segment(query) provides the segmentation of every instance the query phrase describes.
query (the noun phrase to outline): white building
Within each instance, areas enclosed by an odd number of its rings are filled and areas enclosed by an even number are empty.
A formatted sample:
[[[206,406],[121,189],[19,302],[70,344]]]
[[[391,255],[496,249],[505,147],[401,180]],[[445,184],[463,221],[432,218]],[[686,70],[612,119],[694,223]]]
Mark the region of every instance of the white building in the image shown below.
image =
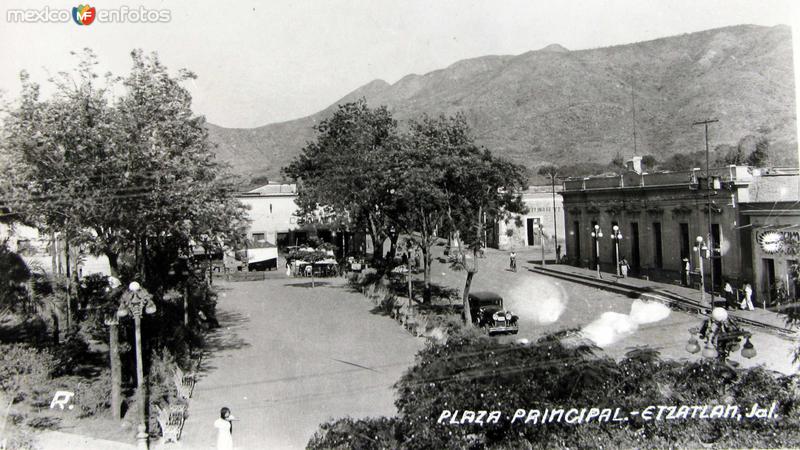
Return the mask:
[[[59,239],[57,234],[54,239],[49,236],[43,236],[34,228],[19,224],[8,225],[0,223],[0,242],[5,242],[10,250],[20,255],[32,271],[44,273],[65,273],[67,264],[63,239]],[[78,256],[73,248],[71,254],[70,264],[74,266],[77,260],[77,269],[80,277],[96,273],[110,276],[110,267],[107,257],[85,254]]]
[[[563,256],[565,232],[562,198],[559,194],[563,187],[559,185],[555,185],[555,198],[553,194],[553,188],[550,184],[543,186],[530,186],[523,194],[523,201],[529,210],[527,214],[515,216],[507,224],[502,221],[497,224],[495,233],[497,248],[504,250],[519,250],[527,248],[540,249],[543,241],[545,246],[545,252],[549,254],[555,254],[555,237],[557,237]],[[521,221],[520,226],[516,226],[517,218]],[[540,223],[543,227],[540,234]]]

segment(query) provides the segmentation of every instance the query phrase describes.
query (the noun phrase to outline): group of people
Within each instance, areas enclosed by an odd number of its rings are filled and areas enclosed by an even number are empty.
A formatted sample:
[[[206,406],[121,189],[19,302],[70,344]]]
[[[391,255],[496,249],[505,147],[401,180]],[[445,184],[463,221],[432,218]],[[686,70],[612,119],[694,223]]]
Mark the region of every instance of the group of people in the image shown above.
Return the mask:
[[[728,308],[738,308],[744,310],[755,310],[752,300],[752,296],[753,292],[752,287],[749,283],[745,283],[743,289],[734,289],[730,282],[726,281],[724,287],[724,295]]]

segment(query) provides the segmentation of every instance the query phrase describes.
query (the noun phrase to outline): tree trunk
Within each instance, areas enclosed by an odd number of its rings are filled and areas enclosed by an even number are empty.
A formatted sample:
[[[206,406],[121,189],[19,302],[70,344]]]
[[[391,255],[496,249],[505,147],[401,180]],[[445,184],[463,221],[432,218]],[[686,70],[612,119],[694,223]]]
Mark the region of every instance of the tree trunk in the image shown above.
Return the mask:
[[[430,247],[427,245],[422,246],[424,269],[424,288],[423,303],[430,303],[432,294],[431,291],[431,264],[432,260],[430,251]]]
[[[108,260],[111,274],[111,276],[119,278],[119,255],[116,253],[109,250],[105,250],[104,253]]]
[[[50,242],[51,240],[51,256],[52,272],[54,275],[57,273],[58,265],[57,261],[58,257],[58,253],[57,242],[55,235],[55,233],[51,233]]]
[[[471,312],[469,306],[469,294],[473,277],[477,270],[470,269],[467,271],[467,275],[462,299],[463,307],[463,313],[464,321],[467,326],[472,326],[473,322],[472,321]]]
[[[395,236],[390,235],[389,237],[390,241],[389,260],[390,261],[394,261],[394,259],[396,255],[397,247],[398,235],[393,235]]]
[[[109,325],[110,345],[109,351],[110,355],[111,375],[111,408],[112,416],[117,420],[121,420],[121,364],[119,352],[118,333],[118,324]]]
[[[72,310],[71,306],[72,302],[72,278],[70,262],[70,251],[69,240],[65,238],[65,243],[64,248],[65,252],[65,264],[67,280],[67,294],[66,298],[67,318],[67,329],[68,331],[72,329]]]

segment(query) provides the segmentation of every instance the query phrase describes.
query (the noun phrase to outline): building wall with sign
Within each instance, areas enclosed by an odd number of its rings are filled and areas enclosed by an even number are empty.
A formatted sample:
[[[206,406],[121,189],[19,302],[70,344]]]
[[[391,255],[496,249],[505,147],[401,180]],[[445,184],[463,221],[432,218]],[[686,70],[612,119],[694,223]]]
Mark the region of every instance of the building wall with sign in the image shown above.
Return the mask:
[[[555,239],[557,235],[559,245],[564,249],[564,229],[562,198],[559,194],[562,188],[560,185],[555,187],[555,218],[554,214],[554,206],[553,189],[551,185],[544,186],[530,186],[523,194],[523,201],[529,210],[526,214],[513,217],[507,224],[503,220],[497,224],[496,230],[497,248],[504,250],[518,250],[526,248],[540,249],[543,242],[547,255],[555,255]],[[539,232],[538,224],[542,224],[542,233]],[[516,225],[519,218],[519,226]]]
[[[797,278],[793,269],[800,261],[800,211],[797,207],[797,202],[776,202],[768,203],[742,204],[742,222],[748,238],[745,243],[748,247],[750,258],[748,270],[755,295],[756,305],[765,303],[769,306],[783,300],[796,300],[800,295],[800,282]]]

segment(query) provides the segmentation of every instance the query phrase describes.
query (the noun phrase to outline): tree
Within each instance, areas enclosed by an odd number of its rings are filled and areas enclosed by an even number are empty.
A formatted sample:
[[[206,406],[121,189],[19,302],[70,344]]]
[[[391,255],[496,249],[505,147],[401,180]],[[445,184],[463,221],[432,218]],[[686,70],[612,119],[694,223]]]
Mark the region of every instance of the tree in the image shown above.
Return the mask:
[[[652,155],[644,155],[641,161],[642,169],[648,171],[653,170],[657,168],[659,164],[658,160]]]
[[[616,172],[622,172],[626,169],[625,161],[621,155],[618,150],[615,156],[611,161],[608,166],[609,170]]]
[[[458,212],[456,216],[455,227],[472,252],[472,264],[468,264],[466,258],[461,258],[462,264],[467,271],[464,291],[462,296],[465,320],[467,324],[472,324],[468,298],[473,277],[478,271],[478,252],[484,244],[484,232],[486,225],[486,216],[490,217],[495,221],[508,219],[515,214],[522,214],[527,211],[520,193],[526,186],[525,168],[500,158],[493,157],[489,151],[484,149],[474,152],[466,163],[464,169],[464,188],[455,199]],[[462,253],[464,247],[458,247]]]
[[[195,76],[185,70],[173,78],[154,54],[146,57],[138,50],[132,52],[133,69],[124,80],[107,75],[105,86],[99,86],[93,68],[97,63],[92,51],[86,50],[75,74],[63,73],[52,80],[56,93],[46,101],[39,98],[39,86],[22,74],[22,93],[17,107],[10,110],[3,125],[2,163],[7,177],[1,188],[6,205],[23,220],[34,224],[45,233],[63,232],[69,245],[82,246],[107,256],[113,272],[118,273],[119,255],[126,252],[136,255],[137,272],[145,279],[149,253],[168,251],[173,254],[191,239],[210,232],[235,240],[242,234],[246,211],[233,196],[235,190],[222,165],[215,161],[203,119],[191,112],[191,96],[180,83]],[[111,93],[121,80],[125,94],[115,99]]]
[[[754,167],[764,167],[767,165],[769,157],[769,142],[764,136],[758,138],[756,142],[755,147],[752,151],[748,156],[746,160],[747,164]]]
[[[425,300],[430,298],[430,268],[432,260],[431,250],[437,239],[434,231],[443,230],[458,236],[473,252],[473,264],[469,267],[464,264],[463,246],[459,246],[461,267],[468,270],[464,293],[465,305],[473,276],[477,271],[477,253],[483,244],[484,229],[487,217],[498,221],[513,212],[522,211],[522,203],[518,192],[526,183],[525,171],[523,167],[492,156],[488,150],[479,148],[474,142],[464,116],[459,114],[453,117],[440,116],[436,119],[425,116],[419,121],[412,122],[403,155],[403,175],[406,182],[399,191],[399,196],[402,200],[403,222],[408,232],[420,233],[419,243],[424,257],[425,285]],[[469,308],[465,308],[468,319]]]
[[[399,174],[397,156],[400,143],[396,122],[385,107],[370,109],[363,98],[355,102],[340,105],[333,115],[316,126],[317,135],[288,166],[283,169],[284,174],[296,181],[300,187],[297,201],[302,219],[308,222],[319,221],[321,217],[343,223],[356,230],[366,229],[377,250],[388,237],[395,241],[389,232],[392,226],[397,223],[395,190],[403,180]],[[379,260],[383,257],[379,249],[373,257]]]

